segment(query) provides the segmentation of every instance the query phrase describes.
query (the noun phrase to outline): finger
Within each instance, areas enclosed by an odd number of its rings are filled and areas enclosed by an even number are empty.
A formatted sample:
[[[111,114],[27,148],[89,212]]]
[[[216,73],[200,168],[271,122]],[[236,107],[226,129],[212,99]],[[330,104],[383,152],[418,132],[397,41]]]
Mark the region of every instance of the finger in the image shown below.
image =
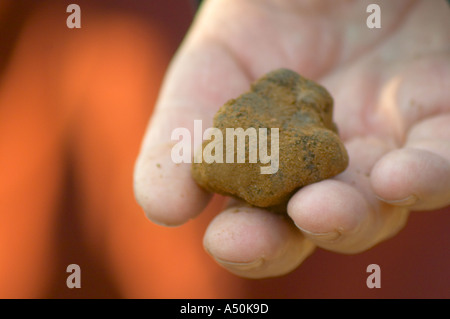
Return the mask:
[[[150,220],[158,224],[166,226],[178,226],[193,218],[202,211],[212,196],[200,188],[190,176],[190,164],[175,164],[171,159],[171,153],[172,143],[155,147],[152,151],[143,154],[136,164],[134,179],[134,189],[136,200]]]
[[[377,199],[371,190],[370,185],[369,172],[374,162],[389,150],[388,146],[375,139],[366,138],[350,141],[346,145],[350,160],[349,168],[335,178],[309,185],[299,190],[290,200],[288,206],[288,214],[307,238],[314,242],[317,246],[340,253],[356,253],[369,249],[374,245],[398,232],[402,228],[406,221],[408,213],[406,209],[393,207],[382,203]]]
[[[375,166],[372,171],[371,182],[375,193],[383,200],[389,204],[408,207],[415,210],[428,210],[441,208],[450,205],[450,115],[442,115],[422,122],[413,127],[410,132],[404,148],[386,154]]]
[[[196,216],[208,203],[210,196],[196,185],[190,175],[190,164],[175,164],[171,157],[171,150],[176,141],[171,141],[171,133],[176,128],[187,128],[191,134],[191,153],[193,154],[201,142],[203,132],[194,131],[194,120],[202,120],[203,130],[211,126],[213,116],[217,109],[229,99],[237,95],[248,88],[249,81],[236,62],[220,44],[206,41],[199,41],[194,28],[178,53],[170,68],[164,82],[157,104],[156,109],[144,138],[140,153],[135,166],[134,177],[135,197],[149,218],[157,223],[167,225],[179,225]],[[193,136],[197,133],[201,136]]]
[[[236,275],[249,278],[263,278],[283,275],[295,269],[311,254],[315,247],[311,242],[304,238],[300,232],[285,215],[271,213],[259,208],[244,206],[235,206],[227,209],[220,214],[211,222],[204,236],[204,247],[213,258],[222,266]]]

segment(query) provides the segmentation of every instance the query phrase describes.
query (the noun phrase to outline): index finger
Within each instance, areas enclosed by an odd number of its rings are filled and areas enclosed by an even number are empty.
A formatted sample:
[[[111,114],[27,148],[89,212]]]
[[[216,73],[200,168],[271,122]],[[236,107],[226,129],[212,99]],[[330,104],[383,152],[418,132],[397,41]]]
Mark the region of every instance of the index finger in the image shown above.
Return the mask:
[[[212,41],[199,41],[194,27],[174,59],[165,78],[157,103],[154,114],[150,122],[135,166],[134,177],[134,184],[135,196],[148,218],[159,224],[170,225],[181,225],[201,212],[208,202],[211,196],[197,185],[190,175],[190,163],[184,163],[176,164],[171,158],[171,150],[176,141],[171,141],[171,133],[176,128],[187,128],[191,134],[191,154],[199,146],[195,141],[200,139],[192,137],[193,133],[202,134],[204,132],[194,132],[194,120],[202,120],[203,128],[211,127],[213,116],[217,109],[229,99],[247,88],[250,82],[233,57],[219,42]]]

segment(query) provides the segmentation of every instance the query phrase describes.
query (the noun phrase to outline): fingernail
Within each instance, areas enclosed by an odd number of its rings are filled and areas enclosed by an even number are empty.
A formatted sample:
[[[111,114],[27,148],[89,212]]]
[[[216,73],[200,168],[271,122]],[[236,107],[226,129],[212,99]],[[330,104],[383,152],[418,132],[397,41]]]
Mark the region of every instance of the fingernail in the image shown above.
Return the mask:
[[[338,231],[326,232],[321,233],[313,232],[306,230],[300,227],[296,224],[295,224],[297,228],[299,228],[303,233],[309,237],[313,237],[313,238],[325,241],[332,241],[336,240],[341,236],[341,232]]]
[[[248,262],[233,262],[224,260],[214,256],[213,257],[217,262],[223,266],[228,269],[243,271],[253,270],[256,269],[260,268],[264,261],[263,258],[259,258],[256,260]]]
[[[386,203],[397,206],[410,206],[414,204],[418,201],[418,197],[415,195],[410,195],[402,199],[396,200],[388,200],[378,197],[379,199],[380,200]]]
[[[146,214],[147,217],[149,221],[156,225],[168,228],[175,228],[180,226],[184,223],[170,223],[161,221],[157,219],[153,218],[154,217],[149,215],[151,214]]]

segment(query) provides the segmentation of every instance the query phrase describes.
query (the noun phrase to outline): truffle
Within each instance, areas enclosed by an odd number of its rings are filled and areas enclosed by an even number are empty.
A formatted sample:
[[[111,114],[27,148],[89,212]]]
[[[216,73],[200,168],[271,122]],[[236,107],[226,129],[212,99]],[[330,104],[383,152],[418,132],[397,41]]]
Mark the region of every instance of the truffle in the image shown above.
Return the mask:
[[[197,161],[192,164],[192,176],[199,185],[209,191],[241,199],[253,206],[271,208],[277,211],[285,210],[288,201],[295,191],[306,185],[330,178],[344,171],[348,164],[348,154],[338,135],[336,125],[332,122],[333,99],[326,89],[288,69],[278,69],[267,74],[251,85],[251,89],[237,98],[230,100],[221,107],[216,114],[213,121],[214,130],[210,140],[205,140],[196,154]],[[205,158],[208,154],[214,160]]]

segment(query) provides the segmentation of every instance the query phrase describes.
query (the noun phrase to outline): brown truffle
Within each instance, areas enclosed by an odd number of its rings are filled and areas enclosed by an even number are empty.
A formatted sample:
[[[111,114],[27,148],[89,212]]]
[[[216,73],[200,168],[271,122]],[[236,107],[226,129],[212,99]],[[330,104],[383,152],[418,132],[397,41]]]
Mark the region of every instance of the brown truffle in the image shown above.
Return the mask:
[[[207,153],[213,156],[217,161],[207,161],[203,158],[202,163],[192,163],[192,175],[199,185],[209,191],[242,199],[254,206],[272,208],[285,209],[288,201],[295,191],[306,185],[332,177],[345,170],[348,164],[348,156],[345,148],[337,134],[337,129],[332,120],[333,99],[326,89],[290,70],[280,69],[267,74],[253,84],[250,91],[228,102],[220,108],[214,118],[213,126],[221,131],[202,144],[202,153],[197,152],[198,159]],[[238,134],[243,132],[247,134],[241,137],[241,148]],[[243,163],[243,146],[245,136],[245,158]],[[231,135],[234,129],[235,136]],[[217,140],[223,137],[223,141]]]

